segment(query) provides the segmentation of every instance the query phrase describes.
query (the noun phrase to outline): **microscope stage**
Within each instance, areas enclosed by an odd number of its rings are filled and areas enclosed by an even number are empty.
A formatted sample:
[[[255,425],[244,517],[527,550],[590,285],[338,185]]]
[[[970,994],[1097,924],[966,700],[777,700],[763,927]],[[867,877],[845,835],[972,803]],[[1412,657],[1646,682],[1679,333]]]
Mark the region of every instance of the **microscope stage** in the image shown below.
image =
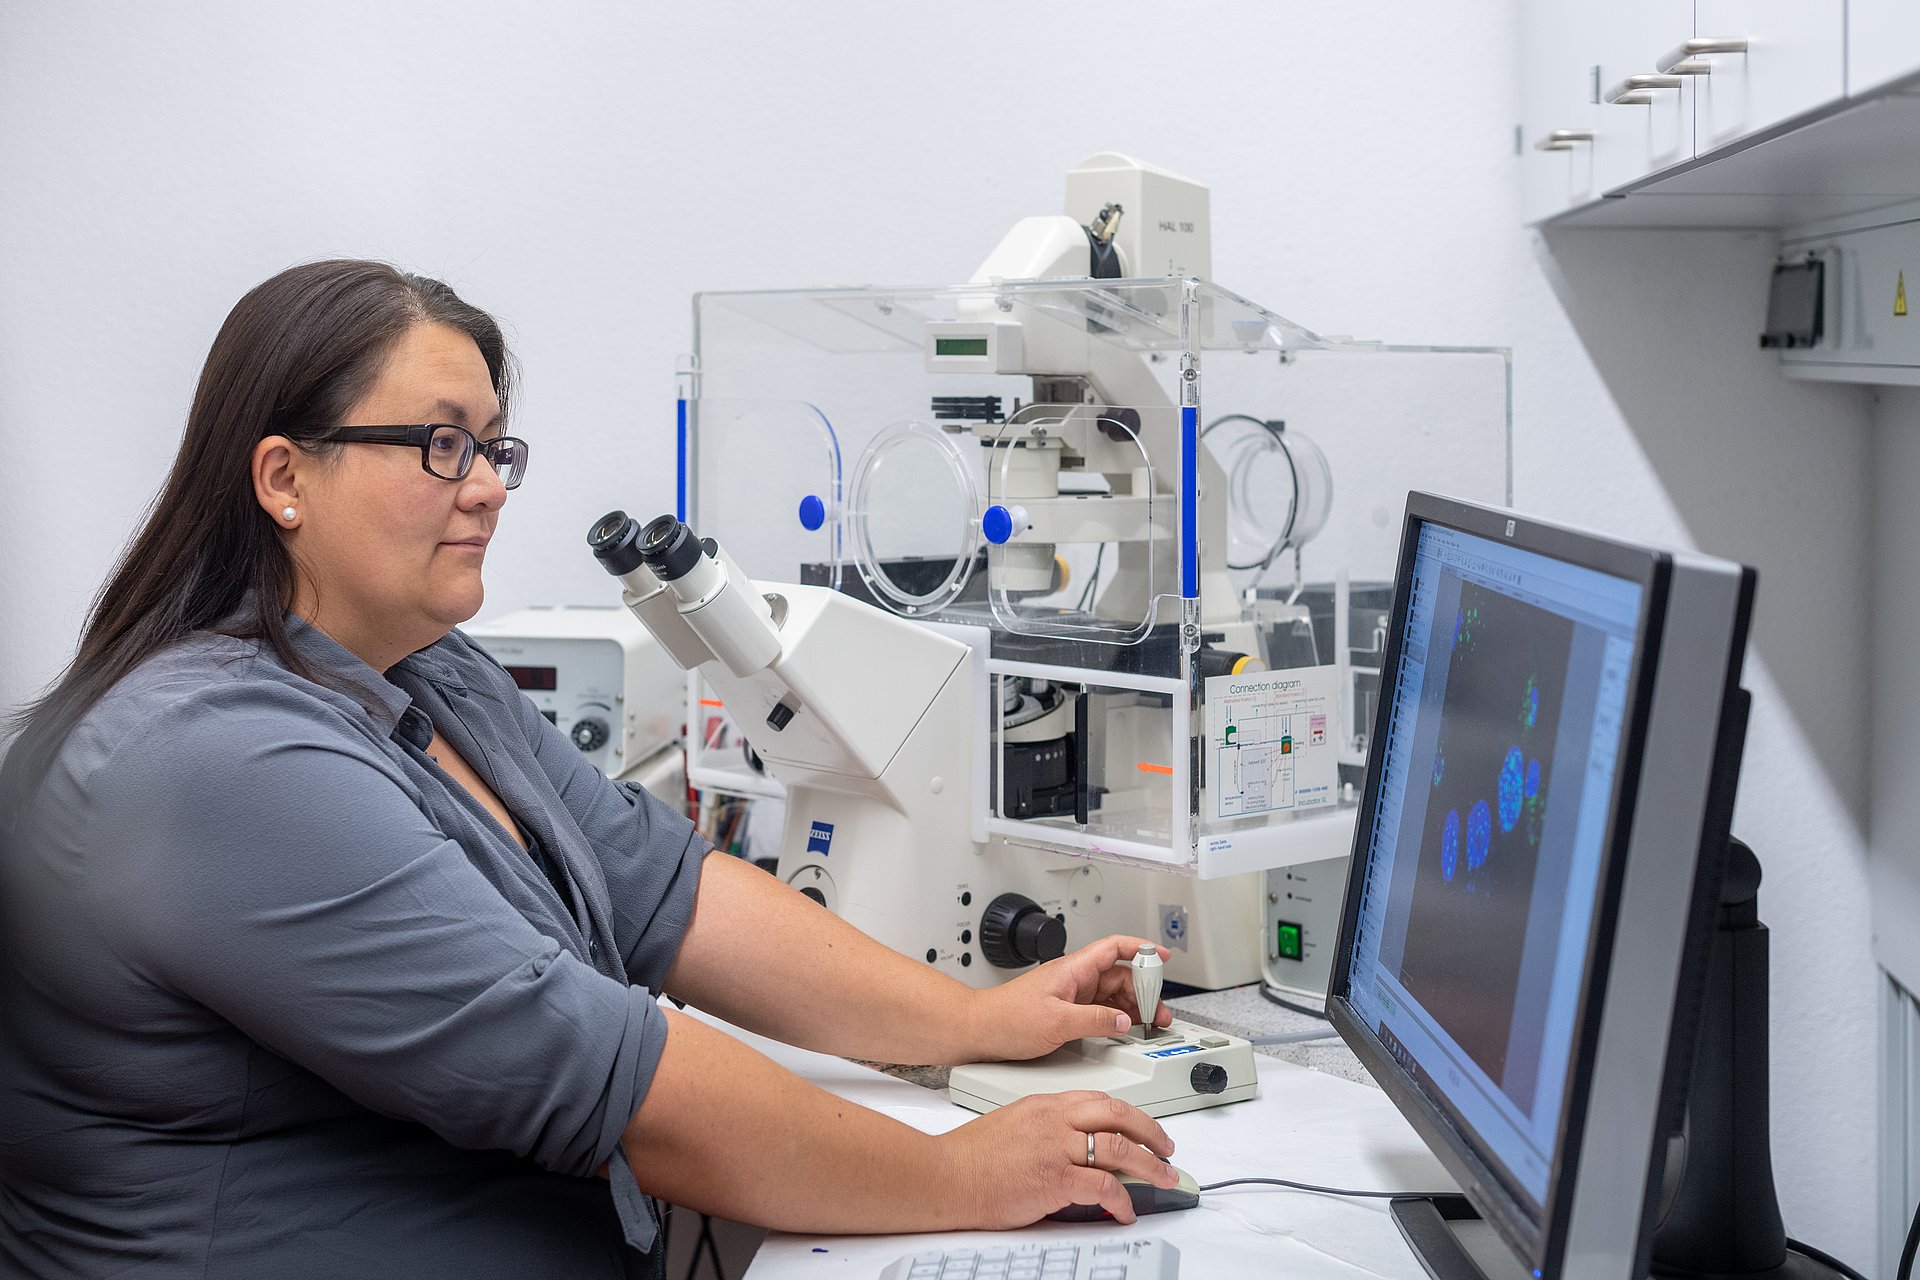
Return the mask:
[[[948,1093],[955,1104],[983,1113],[1028,1095],[1083,1089],[1101,1090],[1156,1117],[1249,1099],[1257,1094],[1257,1082],[1251,1045],[1245,1040],[1176,1019],[1170,1027],[1146,1033],[1137,1025],[1123,1038],[1086,1038],[1035,1060],[970,1064],[952,1069]]]

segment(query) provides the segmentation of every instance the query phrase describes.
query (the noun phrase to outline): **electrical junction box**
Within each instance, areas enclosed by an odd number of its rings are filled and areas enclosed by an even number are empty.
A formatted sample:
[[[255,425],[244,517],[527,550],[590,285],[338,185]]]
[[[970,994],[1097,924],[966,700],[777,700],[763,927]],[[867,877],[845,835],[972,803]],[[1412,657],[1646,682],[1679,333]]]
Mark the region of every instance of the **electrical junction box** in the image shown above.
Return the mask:
[[[1781,239],[1780,262],[1784,265],[1821,263],[1820,335],[1814,343],[1782,350],[1779,365],[1784,375],[1800,379],[1887,385],[1920,385],[1920,200],[1845,219],[1834,219],[1789,230]]]
[[[612,778],[622,775],[676,741],[685,711],[686,677],[640,621],[623,606],[564,606],[536,606],[464,628],[466,634],[503,666],[540,711],[575,743],[589,762]]]
[[[1265,872],[1263,978],[1267,984],[1279,991],[1317,1004],[1326,998],[1351,858],[1343,856],[1314,862],[1270,869]]]

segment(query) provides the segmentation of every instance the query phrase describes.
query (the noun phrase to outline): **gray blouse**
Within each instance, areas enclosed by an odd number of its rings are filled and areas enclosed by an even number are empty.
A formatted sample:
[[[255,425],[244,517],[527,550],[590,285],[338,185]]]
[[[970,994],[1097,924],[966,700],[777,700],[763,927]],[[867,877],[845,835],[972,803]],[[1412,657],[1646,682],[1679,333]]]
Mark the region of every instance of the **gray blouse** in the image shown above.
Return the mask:
[[[618,1136],[643,1099],[667,1036],[655,998],[690,921],[705,844],[686,819],[638,788],[608,782],[481,651],[458,631],[380,675],[315,628],[290,617],[296,649],[332,686],[294,676],[258,643],[205,633],[152,658],[115,686],[73,731],[0,852],[0,1273],[42,1276],[623,1276],[651,1269],[624,1241],[610,1188],[595,1172],[618,1154]],[[552,877],[422,751],[429,723],[468,760],[543,851]],[[649,1227],[626,1180],[629,1236],[647,1244]]]

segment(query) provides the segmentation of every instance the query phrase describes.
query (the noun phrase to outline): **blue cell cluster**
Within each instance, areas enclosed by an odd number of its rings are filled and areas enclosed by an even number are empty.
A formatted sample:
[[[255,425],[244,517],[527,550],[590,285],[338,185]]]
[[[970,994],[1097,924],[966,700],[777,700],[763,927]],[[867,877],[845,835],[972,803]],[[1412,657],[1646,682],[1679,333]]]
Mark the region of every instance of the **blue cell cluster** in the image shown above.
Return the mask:
[[[1458,810],[1449,810],[1444,822],[1441,849],[1441,868],[1444,881],[1451,882],[1457,866],[1460,826]]]
[[[1529,677],[1524,705],[1522,709],[1521,720],[1524,728],[1529,730],[1535,727],[1538,719],[1540,698],[1537,678]]]
[[[1492,824],[1491,813],[1486,801],[1482,800],[1475,803],[1470,810],[1467,821],[1467,864],[1469,870],[1476,870],[1485,863],[1490,848]]]
[[[1529,761],[1525,775],[1524,792],[1527,799],[1534,799],[1538,794],[1541,774],[1539,761],[1536,759]]]
[[[1503,833],[1512,831],[1519,818],[1523,799],[1523,756],[1519,746],[1510,747],[1498,777],[1498,799],[1500,823]]]

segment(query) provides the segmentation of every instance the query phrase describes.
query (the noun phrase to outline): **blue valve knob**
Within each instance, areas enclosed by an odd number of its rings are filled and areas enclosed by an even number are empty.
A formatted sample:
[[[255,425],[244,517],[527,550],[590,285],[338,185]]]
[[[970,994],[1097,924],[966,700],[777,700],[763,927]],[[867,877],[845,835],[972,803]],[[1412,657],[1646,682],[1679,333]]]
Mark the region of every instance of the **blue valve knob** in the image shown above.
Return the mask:
[[[798,517],[804,528],[810,531],[817,531],[824,524],[826,516],[826,506],[820,497],[811,494],[804,497],[799,504]]]
[[[988,541],[996,545],[1005,544],[1011,537],[1014,530],[1014,522],[1012,514],[1006,507],[996,504],[987,508],[981,519],[981,531]]]

